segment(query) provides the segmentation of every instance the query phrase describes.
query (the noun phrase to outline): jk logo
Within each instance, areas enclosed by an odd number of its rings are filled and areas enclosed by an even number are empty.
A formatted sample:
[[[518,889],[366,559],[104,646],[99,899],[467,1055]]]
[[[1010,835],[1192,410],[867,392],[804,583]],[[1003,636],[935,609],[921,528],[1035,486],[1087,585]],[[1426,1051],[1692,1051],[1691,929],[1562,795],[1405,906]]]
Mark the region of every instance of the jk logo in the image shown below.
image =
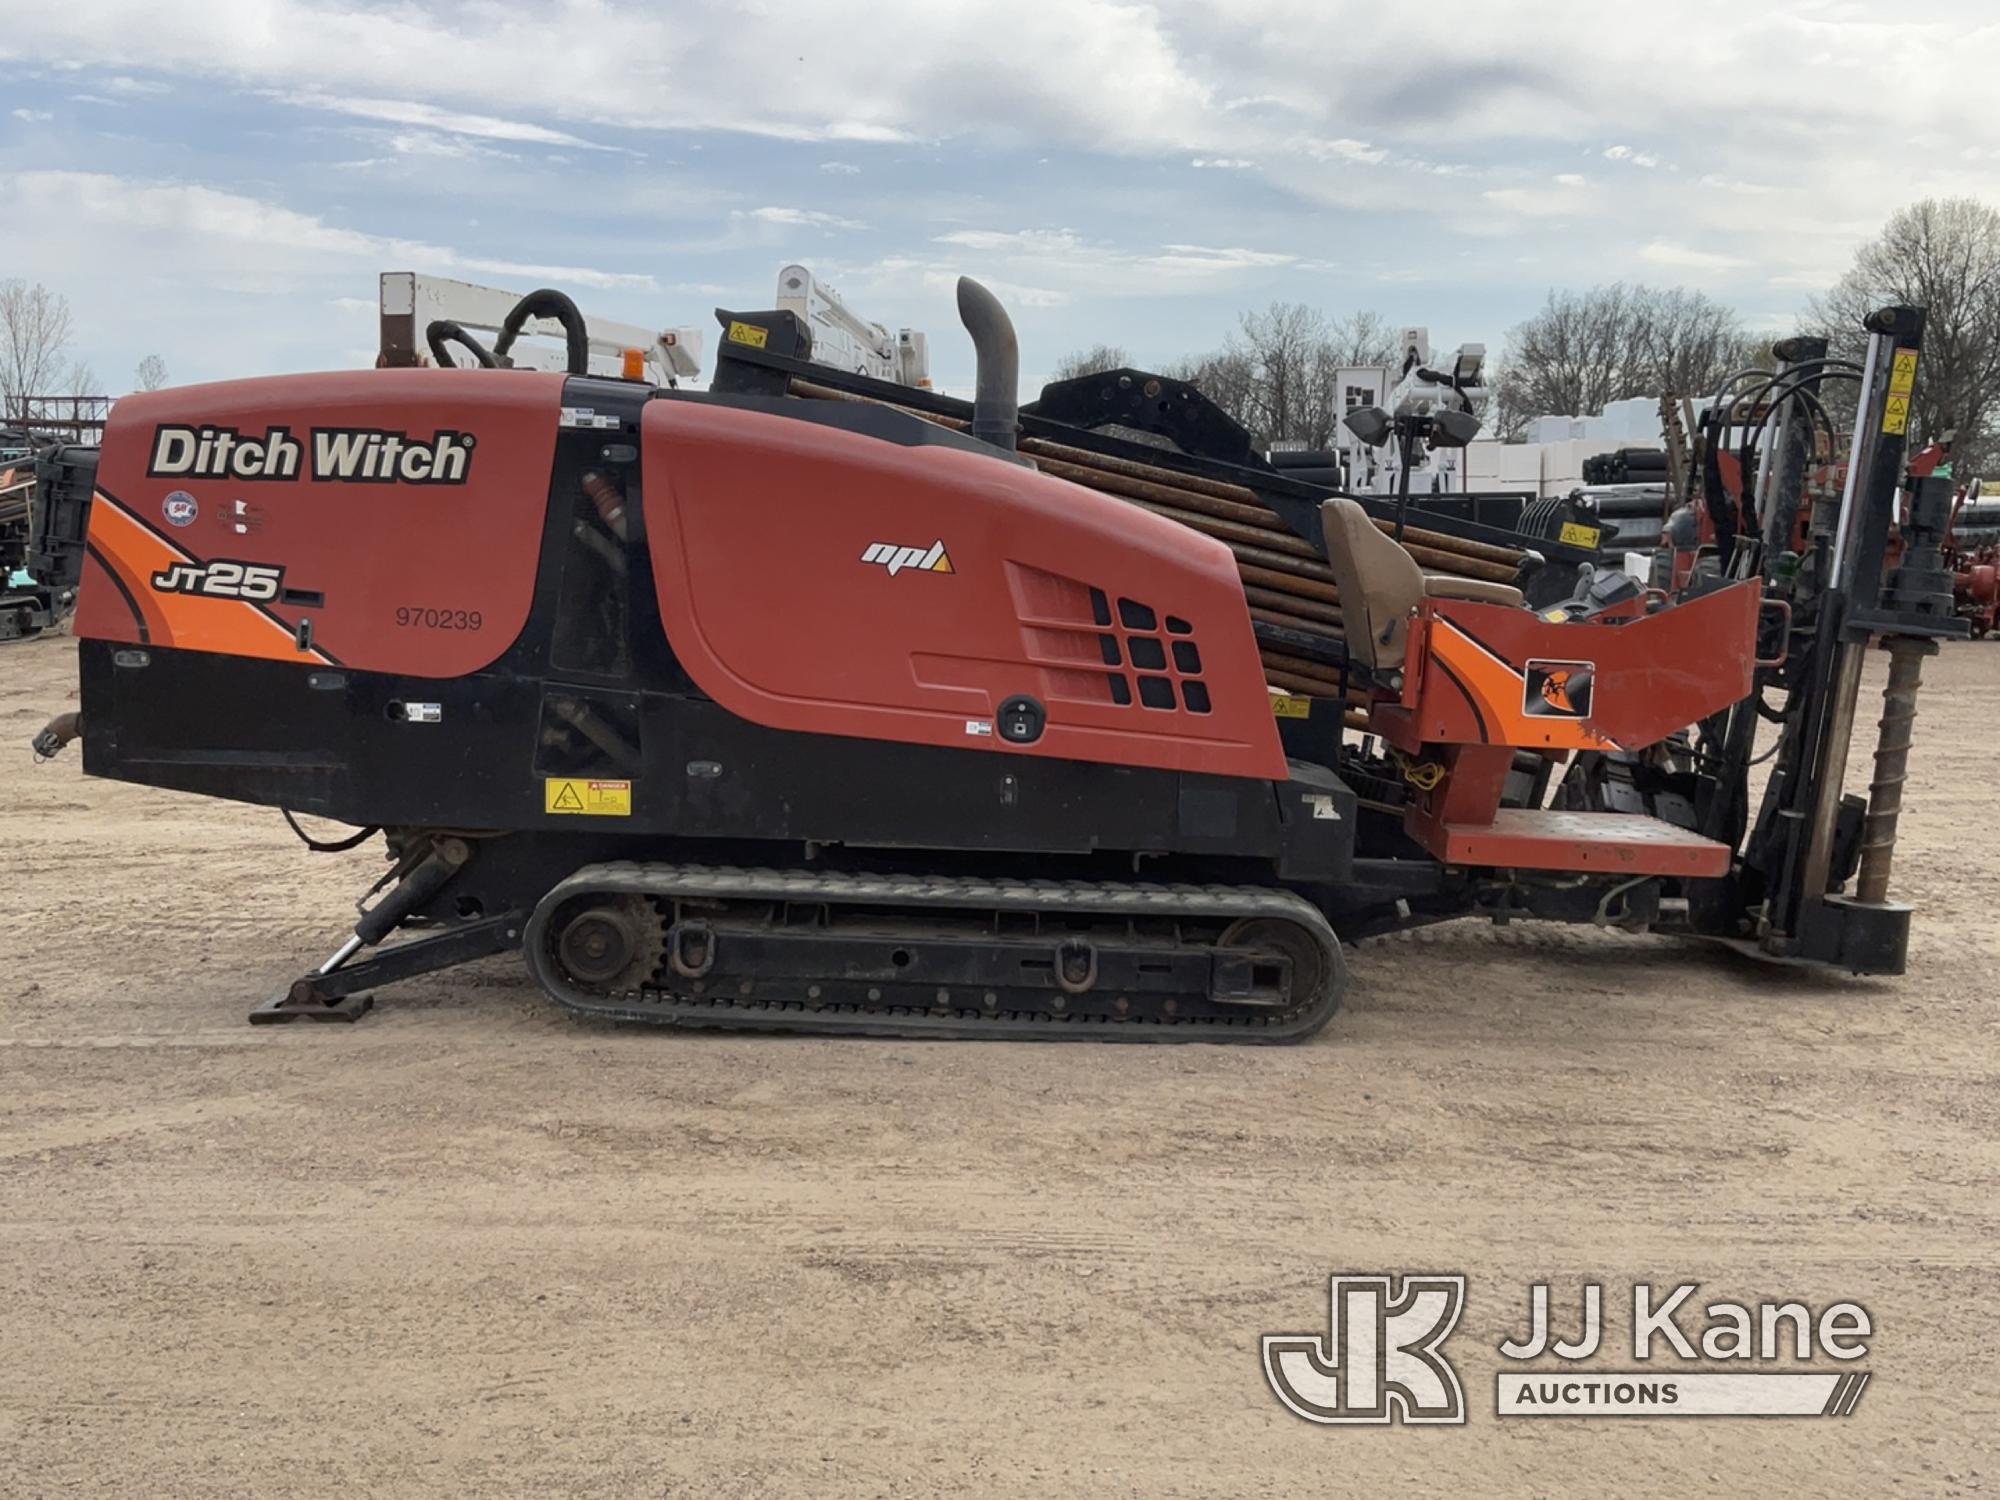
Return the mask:
[[[1318,1424],[1465,1423],[1465,1402],[1457,1372],[1439,1350],[1462,1314],[1467,1278],[1447,1275],[1405,1275],[1397,1292],[1387,1275],[1336,1275],[1330,1278],[1330,1331],[1325,1340],[1313,1335],[1266,1335],[1262,1340],[1263,1371],[1277,1398],[1298,1417]]]

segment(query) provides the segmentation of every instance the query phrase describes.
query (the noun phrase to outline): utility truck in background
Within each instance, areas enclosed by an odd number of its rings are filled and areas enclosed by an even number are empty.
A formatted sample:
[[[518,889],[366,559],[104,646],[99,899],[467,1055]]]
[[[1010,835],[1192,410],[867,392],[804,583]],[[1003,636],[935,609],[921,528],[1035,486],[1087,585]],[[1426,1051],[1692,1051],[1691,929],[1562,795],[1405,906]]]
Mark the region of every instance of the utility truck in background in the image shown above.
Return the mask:
[[[514,339],[524,336],[566,340],[571,335],[552,312],[531,310],[509,337],[506,331],[509,316],[530,305],[517,293],[415,272],[383,272],[379,279],[380,331],[379,368],[399,368],[454,363],[442,350],[452,343],[471,348],[451,331],[506,340],[508,364],[518,368],[560,370],[568,365],[567,352],[530,343],[512,351]],[[590,374],[643,379],[656,386],[673,387],[700,374],[705,333],[694,326],[656,330],[587,315],[582,320]]]
[[[485,354],[512,368],[561,371],[575,363],[567,346],[576,324],[562,315],[559,293],[522,294],[410,271],[380,275],[380,368],[396,368],[486,361]],[[778,274],[776,305],[794,313],[812,331],[815,362],[849,373],[920,389],[930,389],[926,333],[905,327],[894,332],[854,311],[836,290],[803,265],[787,263]],[[583,330],[583,357],[591,375],[642,380],[653,386],[671,388],[700,377],[705,343],[704,331],[691,325],[653,329],[576,312]],[[520,319],[510,335],[509,316]]]
[[[776,307],[797,315],[811,333],[814,362],[835,367],[845,372],[921,389],[931,389],[926,334],[905,327],[892,336],[883,325],[862,318],[849,307],[836,290],[802,265],[790,264],[779,272]]]
[[[1459,345],[1446,369],[1432,368],[1433,352],[1426,327],[1401,329],[1400,356],[1396,364],[1343,367],[1336,376],[1341,423],[1336,433],[1336,449],[1349,493],[1393,495],[1402,490],[1406,464],[1410,494],[1465,494],[1464,444],[1436,443],[1391,429],[1384,441],[1370,443],[1366,430],[1347,420],[1354,412],[1377,408],[1393,418],[1427,418],[1442,410],[1471,413],[1487,393],[1482,379],[1486,348],[1478,342]]]

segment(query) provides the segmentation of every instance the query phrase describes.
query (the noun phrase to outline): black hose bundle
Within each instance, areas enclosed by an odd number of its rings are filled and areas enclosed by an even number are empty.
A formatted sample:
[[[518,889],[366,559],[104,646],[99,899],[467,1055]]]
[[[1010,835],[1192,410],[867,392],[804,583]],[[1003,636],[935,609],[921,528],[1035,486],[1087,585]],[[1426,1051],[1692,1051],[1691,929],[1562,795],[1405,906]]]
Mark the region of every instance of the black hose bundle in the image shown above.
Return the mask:
[[[438,368],[457,368],[447,349],[448,344],[457,343],[472,353],[479,367],[490,369],[499,366],[496,356],[454,320],[434,320],[426,328],[426,340]]]
[[[504,359],[530,317],[552,316],[563,326],[566,340],[566,371],[572,375],[588,375],[589,348],[584,319],[572,300],[561,292],[545,288],[526,294],[507,316],[493,350],[496,359]]]

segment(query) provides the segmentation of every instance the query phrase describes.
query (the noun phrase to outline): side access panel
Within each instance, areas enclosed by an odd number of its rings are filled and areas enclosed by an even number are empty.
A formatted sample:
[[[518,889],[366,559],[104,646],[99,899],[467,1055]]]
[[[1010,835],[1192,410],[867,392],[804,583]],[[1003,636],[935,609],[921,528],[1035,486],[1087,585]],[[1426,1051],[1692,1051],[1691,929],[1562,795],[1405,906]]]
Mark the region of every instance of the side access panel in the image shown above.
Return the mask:
[[[662,617],[674,652],[701,689],[741,718],[783,730],[1282,781],[1287,771],[1240,582],[1226,547],[1140,509],[992,455],[939,444],[908,443],[782,415],[696,401],[654,400],[644,413],[645,519]],[[1046,722],[1024,724],[1008,705],[1025,698]]]

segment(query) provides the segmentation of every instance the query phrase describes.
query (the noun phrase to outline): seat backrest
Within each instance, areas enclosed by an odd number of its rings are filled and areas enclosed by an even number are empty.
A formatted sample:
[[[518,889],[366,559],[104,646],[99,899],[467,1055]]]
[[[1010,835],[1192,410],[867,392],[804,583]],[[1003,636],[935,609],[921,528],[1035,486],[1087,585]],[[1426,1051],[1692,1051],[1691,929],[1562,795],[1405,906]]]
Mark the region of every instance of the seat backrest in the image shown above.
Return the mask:
[[[1425,594],[1424,576],[1418,564],[1401,545],[1380,530],[1362,506],[1352,499],[1336,497],[1322,503],[1322,529],[1329,562],[1338,590],[1349,659],[1369,668],[1397,669],[1403,663],[1409,620]]]

